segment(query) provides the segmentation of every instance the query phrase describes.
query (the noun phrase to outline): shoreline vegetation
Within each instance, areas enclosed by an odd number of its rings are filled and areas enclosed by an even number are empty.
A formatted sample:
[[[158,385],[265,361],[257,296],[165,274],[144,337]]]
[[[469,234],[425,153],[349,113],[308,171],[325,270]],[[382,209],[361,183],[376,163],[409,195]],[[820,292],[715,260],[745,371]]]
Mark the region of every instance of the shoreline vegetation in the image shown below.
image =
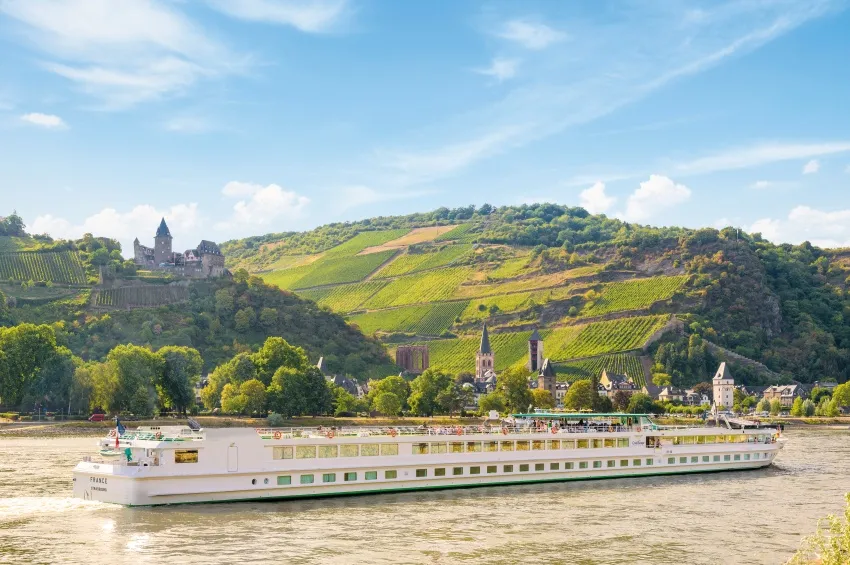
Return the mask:
[[[76,420],[62,421],[20,422],[4,421],[0,420],[0,438],[12,438],[99,437],[115,427],[113,421],[93,422]],[[377,417],[324,417],[320,416],[286,419],[280,427],[355,426],[381,427],[386,426],[452,425],[474,425],[483,422],[482,417],[397,417],[393,418]],[[841,430],[850,429],[850,416],[830,418],[797,418],[763,419],[763,423],[781,423],[787,429],[810,429]],[[237,427],[254,428],[269,427],[267,418],[232,417],[224,416],[197,416],[193,417],[205,428],[233,428]],[[152,420],[124,421],[126,427],[183,425],[186,419],[166,417]],[[698,418],[653,418],[657,423],[664,425],[698,424],[702,421]],[[587,415],[592,418],[592,412]]]
[[[842,517],[831,514],[818,520],[817,528],[815,533],[804,538],[798,551],[785,565],[846,565],[850,560],[850,493],[843,495],[846,502]]]

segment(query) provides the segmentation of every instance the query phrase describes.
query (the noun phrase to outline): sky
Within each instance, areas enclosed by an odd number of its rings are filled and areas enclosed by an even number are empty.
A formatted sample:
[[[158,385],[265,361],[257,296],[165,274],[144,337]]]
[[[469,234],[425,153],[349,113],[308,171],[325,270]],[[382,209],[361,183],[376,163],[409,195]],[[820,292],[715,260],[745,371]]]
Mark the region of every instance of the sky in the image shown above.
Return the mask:
[[[648,225],[735,226],[776,241],[850,247],[850,0],[589,0],[585,1],[343,0],[0,0],[0,215],[16,209],[33,232],[74,238],[86,233],[117,238],[128,251],[135,237],[150,245],[161,216],[166,217],[178,250],[195,246],[200,239],[219,240],[310,228],[326,223],[476,204],[513,205],[543,201],[583,206],[589,211]]]

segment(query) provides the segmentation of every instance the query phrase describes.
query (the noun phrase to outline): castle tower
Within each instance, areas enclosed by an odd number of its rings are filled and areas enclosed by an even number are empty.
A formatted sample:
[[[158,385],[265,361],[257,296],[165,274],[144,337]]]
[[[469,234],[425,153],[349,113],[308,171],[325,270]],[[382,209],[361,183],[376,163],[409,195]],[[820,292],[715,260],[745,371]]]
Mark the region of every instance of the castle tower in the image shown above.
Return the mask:
[[[479,349],[476,355],[476,368],[475,375],[476,379],[483,379],[486,372],[489,371],[494,371],[494,355],[491,348],[489,340],[489,336],[486,324],[483,325],[482,335]]]
[[[163,217],[156,232],[155,239],[154,253],[155,265],[157,266],[163,263],[167,263],[171,262],[172,248],[172,237],[169,229]]]
[[[528,351],[529,357],[525,367],[532,372],[536,372],[540,370],[543,364],[543,342],[536,327],[528,340]]]
[[[731,409],[734,403],[734,380],[730,372],[727,367],[725,362],[722,362],[719,367],[712,381],[713,387],[713,398],[715,406],[722,406],[727,409]]]

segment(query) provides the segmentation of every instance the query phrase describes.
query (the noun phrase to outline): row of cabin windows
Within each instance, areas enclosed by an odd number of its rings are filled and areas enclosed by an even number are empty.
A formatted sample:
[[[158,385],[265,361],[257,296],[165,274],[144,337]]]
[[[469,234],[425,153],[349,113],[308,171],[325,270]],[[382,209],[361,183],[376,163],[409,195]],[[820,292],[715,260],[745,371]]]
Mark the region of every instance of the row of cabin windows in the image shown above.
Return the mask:
[[[607,438],[603,439],[553,440],[485,441],[477,441],[438,443],[431,442],[427,443],[416,443],[412,445],[412,454],[419,455],[453,453],[469,453],[507,451],[551,450],[572,449],[629,447],[629,438]]]
[[[399,454],[397,443],[385,443],[381,444],[355,444],[329,445],[277,446],[273,448],[273,459],[298,459],[327,458],[369,456],[394,456]]]
[[[744,454],[739,454],[729,455],[731,454],[722,455],[722,461],[726,462],[733,461],[748,461],[752,459],[764,459],[769,458],[769,453],[756,453],[752,454],[746,453]],[[702,462],[704,463],[721,461],[721,455],[714,455],[712,456],[705,455],[701,456],[679,457],[678,464],[697,463]],[[678,458],[674,457],[668,457],[667,462],[669,464],[676,464]]]
[[[346,472],[340,474],[343,482],[352,482],[358,480],[358,472]],[[299,484],[313,484],[315,481],[315,474],[303,474],[299,476]],[[277,484],[280,486],[292,485],[292,475],[281,475],[277,477]],[[321,483],[333,483],[337,482],[337,473],[323,473]],[[364,480],[378,480],[378,471],[367,471],[363,473]],[[384,472],[384,479],[397,479],[397,470],[388,470]]]
[[[741,434],[737,435],[708,435],[686,436],[676,436],[662,439],[671,440],[674,445],[714,444],[721,443],[750,443],[759,442],[763,443],[771,438],[770,436],[760,435],[748,435]]]

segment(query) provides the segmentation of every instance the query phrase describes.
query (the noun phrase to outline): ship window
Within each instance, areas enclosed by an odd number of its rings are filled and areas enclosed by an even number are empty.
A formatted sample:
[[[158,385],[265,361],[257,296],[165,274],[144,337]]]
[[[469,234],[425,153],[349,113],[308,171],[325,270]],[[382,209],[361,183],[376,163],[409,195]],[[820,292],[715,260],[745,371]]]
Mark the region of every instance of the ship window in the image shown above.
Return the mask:
[[[394,444],[381,444],[380,448],[380,452],[382,456],[391,456],[398,455],[398,444],[392,443]]]
[[[325,445],[326,446],[319,446],[319,458],[336,458],[338,455],[338,449],[336,445],[329,446]]]
[[[697,436],[696,439],[696,443],[699,444],[705,444],[705,436]]]
[[[730,461],[731,457],[730,455],[724,455],[724,461]]]
[[[360,447],[361,456],[375,456],[379,455],[379,448],[377,444],[362,444]]]
[[[573,469],[574,464],[571,462],[565,462],[564,468],[566,469],[564,470],[569,470]]]
[[[516,451],[528,451],[529,449],[529,442],[527,441],[517,441],[516,444]]]
[[[300,478],[300,483],[303,484],[312,484],[314,481],[314,476],[311,474],[307,474],[305,475],[301,475]]]
[[[513,472],[513,465],[504,465],[503,468],[503,472],[505,473],[509,473]]]
[[[340,457],[357,457],[359,454],[359,446],[355,444],[344,444],[340,446]]]
[[[634,459],[633,462],[633,466],[641,466],[642,462],[641,459]]]
[[[580,462],[579,463],[579,468],[582,469],[587,469],[588,467],[588,462],[584,461]]]
[[[671,437],[673,445],[679,445],[683,443],[682,440],[682,438],[678,436]]]
[[[483,446],[485,452],[494,452],[498,451],[498,442],[496,441],[487,441],[489,442],[484,442]]]
[[[688,463],[687,462],[687,457],[680,457],[679,459],[679,463],[682,464]]]
[[[377,480],[377,471],[368,471],[366,472],[365,473],[365,480]]]
[[[716,436],[716,443],[726,443],[726,436],[721,435],[717,435],[719,436]]]
[[[669,458],[668,459],[668,464],[675,464],[675,457],[671,457]]]
[[[601,468],[602,466],[602,462],[600,461],[594,461],[593,464],[593,468]]]
[[[395,470],[388,470],[386,471],[385,472],[385,479],[396,479],[397,477],[397,471]]]
[[[719,462],[720,460],[720,456],[718,455],[714,455],[713,457],[713,461],[715,462]]]
[[[646,461],[646,465],[653,465],[653,459],[649,458],[647,458]]]
[[[453,442],[449,444],[450,450],[449,448],[450,453],[463,453],[463,443],[461,442]]]
[[[545,464],[543,463],[536,463],[535,466],[535,471],[544,471],[545,469]]]
[[[607,438],[605,439],[604,440],[604,447],[608,448],[612,448],[616,446],[615,438]]]
[[[601,439],[595,439],[591,440],[592,442],[592,447],[595,448],[603,448],[604,444],[604,443],[603,439],[599,438]]]
[[[445,476],[446,474],[446,469],[444,468],[437,468],[435,469],[434,470],[434,476]]]
[[[418,478],[427,477],[427,469],[417,469],[416,472],[416,477]]]
[[[560,449],[560,441],[558,440],[548,440],[547,443],[547,449],[553,450],[557,450]]]
[[[431,453],[436,454],[442,454],[447,453],[447,443],[431,443],[430,446]]]
[[[574,449],[576,448],[576,444],[575,440],[561,440],[561,448],[564,449]]]
[[[453,475],[457,476],[463,474],[463,467],[454,467],[453,470]]]
[[[512,441],[501,441],[500,443],[500,447],[501,451],[513,451],[514,449],[514,442]]]
[[[489,474],[493,474],[497,473],[497,466],[493,465],[494,466],[487,466],[487,473]]]
[[[478,466],[474,466],[469,468],[469,474],[473,475],[480,474],[481,472],[481,468]]]
[[[621,448],[628,447],[629,447],[629,438],[618,438],[617,441],[617,447]]]
[[[466,451],[469,453],[477,452],[481,452],[482,446],[481,447],[481,442],[467,442],[466,447]]]
[[[706,463],[710,461],[710,457],[708,456],[702,456],[702,462]]]
[[[532,441],[532,449],[535,450],[541,450],[545,449],[545,442],[542,440],[536,440]]]
[[[692,436],[685,436],[684,439],[684,444],[687,445],[693,445],[694,443],[694,439],[696,439]]]
[[[626,459],[622,460],[620,460],[620,467],[628,467],[629,463],[630,462]]]
[[[175,463],[198,463],[198,450],[175,450],[174,457]]]
[[[577,448],[581,449],[584,448],[588,448],[589,446],[589,441],[585,439],[580,439],[578,440],[577,441]]]
[[[699,461],[699,457],[697,456],[692,456],[691,459],[691,463],[698,463]]]
[[[520,472],[525,472],[529,471],[529,465],[527,464],[520,464],[519,469]]]
[[[296,459],[316,458],[316,446],[296,446]]]
[[[744,454],[744,460],[750,460],[750,454]]]
[[[293,447],[289,446],[280,446],[273,448],[273,459],[277,460],[284,459],[293,459]]]
[[[429,444],[425,443],[417,443],[412,445],[412,453],[415,455],[424,455],[429,453]]]
[[[327,473],[323,474],[323,482],[326,483],[331,483],[336,481],[336,474],[334,473]]]
[[[559,470],[560,468],[560,464],[556,462],[552,462],[554,463],[550,463],[550,470]]]
[[[344,481],[349,482],[356,481],[357,479],[357,473],[355,472],[348,472],[344,473]]]
[[[734,460],[736,461],[740,461],[740,454],[735,454],[734,456]]]
[[[608,460],[607,462],[607,466],[608,468],[612,468],[615,467],[616,463],[616,461],[614,460]]]
[[[708,444],[712,444],[716,443],[716,436],[710,435],[709,436],[705,436],[705,443]]]
[[[291,476],[277,476],[277,484],[278,486],[282,486],[291,485]]]

